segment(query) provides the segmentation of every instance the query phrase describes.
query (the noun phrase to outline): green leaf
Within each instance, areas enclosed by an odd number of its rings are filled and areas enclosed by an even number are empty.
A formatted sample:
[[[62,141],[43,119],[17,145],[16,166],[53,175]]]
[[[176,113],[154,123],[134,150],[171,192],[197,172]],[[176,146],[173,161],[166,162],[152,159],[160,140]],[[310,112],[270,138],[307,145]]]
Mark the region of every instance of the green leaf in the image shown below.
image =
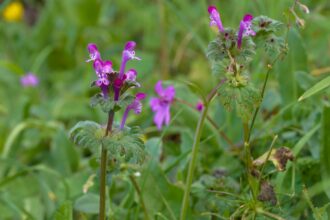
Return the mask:
[[[232,83],[226,83],[218,90],[220,94],[220,100],[221,102],[224,106],[226,110],[230,111],[234,109],[236,109],[237,114],[242,120],[246,122],[249,121],[252,115],[255,108],[259,106],[261,100],[260,91],[255,88],[254,88],[252,84],[248,84],[247,86],[242,86],[236,87],[232,85],[230,84]]]
[[[283,25],[284,24],[276,20],[270,18],[266,16],[260,15],[262,16],[255,17],[253,20],[253,29],[257,34],[266,34],[270,32],[275,32],[279,30]]]
[[[286,57],[283,61],[278,62],[277,65],[276,70],[279,83],[283,106],[287,105],[293,102],[296,102],[298,94],[296,76],[296,72],[301,71],[307,71],[307,55],[300,35],[295,29],[291,29],[288,33],[288,39],[289,51]]]
[[[91,121],[81,121],[76,124],[70,131],[70,136],[74,143],[78,145],[86,148],[90,148],[93,152],[93,149],[98,148],[101,144],[101,140],[104,134],[104,130],[102,128],[98,123]]]
[[[90,214],[98,214],[99,210],[99,196],[95,194],[89,193],[86,194],[80,197],[76,200],[74,205],[74,209],[78,211]],[[107,205],[106,207],[108,207]]]
[[[274,34],[269,34],[265,39],[264,44],[265,50],[268,55],[274,59],[280,54],[283,53],[283,54],[287,52],[287,47],[283,38],[284,37],[279,37]]]
[[[109,153],[110,160],[115,160],[119,164],[123,162],[127,163],[138,164],[143,164],[145,157],[145,148],[144,143],[141,137],[140,129],[137,127],[128,128],[126,127],[122,130],[116,128],[112,131],[110,135],[104,138],[103,142],[104,146],[108,149]]]
[[[97,107],[95,106],[100,105],[101,108],[103,112],[107,113],[111,110],[114,109],[116,103],[112,100],[108,99],[106,99],[99,93],[91,97],[90,104],[93,107]]]
[[[126,109],[126,107],[132,103],[134,101],[135,97],[131,95],[126,95],[122,96],[118,102],[117,101],[116,106],[120,107],[118,108],[121,109]]]
[[[322,178],[324,182],[329,179],[330,179],[330,156],[329,158],[330,152],[330,137],[329,133],[330,129],[330,107],[328,106],[324,106],[323,111],[322,128],[323,142],[321,146],[320,159],[321,166]],[[324,188],[327,195],[330,199],[330,188],[325,186]]]
[[[313,95],[314,95],[324,89],[330,86],[330,76],[327,77],[317,83],[309,89],[306,91],[304,93],[298,100],[299,101],[301,101]]]
[[[73,215],[72,210],[72,203],[69,201],[67,201],[63,203],[58,209],[55,214],[55,220],[71,220],[73,219],[72,216]]]
[[[103,112],[107,113],[112,110],[116,111],[115,112],[121,109],[124,109],[130,104],[134,101],[135,97],[131,95],[124,95],[116,102],[109,98],[105,99],[101,94],[96,94],[91,98],[90,105],[93,107],[100,105]]]

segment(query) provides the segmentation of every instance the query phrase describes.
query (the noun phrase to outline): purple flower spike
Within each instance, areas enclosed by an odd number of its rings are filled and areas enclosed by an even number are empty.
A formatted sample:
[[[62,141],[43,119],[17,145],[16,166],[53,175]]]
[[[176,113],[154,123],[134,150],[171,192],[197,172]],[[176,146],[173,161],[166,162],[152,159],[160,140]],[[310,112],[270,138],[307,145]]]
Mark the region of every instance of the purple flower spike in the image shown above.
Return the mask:
[[[127,117],[130,110],[134,110],[135,114],[140,114],[142,110],[142,105],[141,100],[145,99],[146,98],[146,94],[144,93],[137,93],[134,101],[129,105],[127,107],[125,111],[121,122],[120,129],[122,130],[124,128]]]
[[[246,14],[242,20],[241,20],[238,34],[237,45],[239,49],[241,48],[242,40],[243,37],[248,36],[255,36],[256,32],[251,29],[253,17],[251,14]]]
[[[200,113],[204,108],[204,105],[202,101],[199,101],[198,103],[197,101],[196,108]]]
[[[224,30],[220,16],[220,15],[215,6],[209,6],[208,9],[208,11],[210,15],[210,26],[217,26],[220,32],[223,32]]]
[[[136,44],[134,41],[130,41],[126,43],[124,50],[122,54],[122,60],[120,69],[119,78],[122,78],[124,74],[127,61],[134,59],[138,60],[142,60],[140,58],[135,56],[135,51],[134,51]]]
[[[22,86],[25,87],[35,87],[39,84],[39,80],[37,76],[32,73],[27,73],[27,74],[21,77],[20,80]]]
[[[167,126],[168,125],[170,121],[170,107],[174,99],[175,95],[175,88],[172,86],[168,86],[167,88],[163,89],[162,85],[162,81],[158,81],[156,85],[155,86],[155,90],[159,97],[157,98],[152,98],[150,101],[150,105],[153,112],[155,112],[154,121],[154,122],[157,126],[157,127],[160,131],[164,122]]]
[[[92,43],[91,43],[89,44],[88,44],[87,48],[89,52],[90,58],[91,59],[86,60],[86,62],[95,61],[93,60],[100,59],[100,54],[96,45]]]

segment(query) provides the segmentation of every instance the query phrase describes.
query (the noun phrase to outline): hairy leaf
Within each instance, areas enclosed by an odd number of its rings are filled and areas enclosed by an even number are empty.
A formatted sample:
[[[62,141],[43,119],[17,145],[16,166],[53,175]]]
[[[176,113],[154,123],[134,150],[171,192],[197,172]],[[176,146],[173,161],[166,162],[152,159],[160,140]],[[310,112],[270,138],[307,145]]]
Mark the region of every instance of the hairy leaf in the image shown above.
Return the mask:
[[[114,160],[119,163],[121,162],[137,164],[142,164],[145,158],[144,142],[142,141],[141,136],[140,129],[137,127],[127,128],[127,126],[124,130],[114,129],[110,135],[104,138],[103,143],[105,147],[109,150],[109,156],[112,161]]]
[[[74,143],[85,148],[88,148],[93,149],[99,147],[101,144],[101,140],[103,136],[103,130],[99,124],[95,122],[91,121],[81,121],[76,124],[70,131],[70,136]]]
[[[107,113],[111,110],[114,110],[115,112],[121,109],[125,109],[127,106],[133,102],[135,97],[131,95],[125,95],[121,96],[120,100],[119,100],[116,102],[110,98],[105,99],[101,94],[96,94],[91,98],[90,105],[93,107],[100,105],[103,112]]]
[[[266,16],[258,16],[253,19],[253,30],[258,34],[266,34],[270,32],[274,32],[279,31],[282,26],[284,24],[276,20],[270,18]]]
[[[251,117],[254,110],[257,106],[259,106],[261,100],[260,93],[256,88],[254,88],[252,84],[249,84],[245,86],[239,86],[235,87],[229,83],[225,83],[219,90],[220,96],[219,95],[220,99],[221,102],[228,111],[235,109],[239,117],[241,117],[243,121],[248,122]]]

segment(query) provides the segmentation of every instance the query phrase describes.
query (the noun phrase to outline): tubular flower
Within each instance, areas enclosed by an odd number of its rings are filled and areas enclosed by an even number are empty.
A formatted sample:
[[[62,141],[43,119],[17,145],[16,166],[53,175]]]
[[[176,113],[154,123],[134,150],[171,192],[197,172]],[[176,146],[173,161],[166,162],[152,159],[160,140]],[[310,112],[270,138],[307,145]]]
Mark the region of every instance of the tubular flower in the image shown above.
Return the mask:
[[[246,14],[243,18],[240,23],[240,25],[238,33],[237,45],[239,49],[241,48],[242,40],[243,37],[248,36],[255,36],[256,32],[251,29],[253,17],[251,14]]]
[[[175,95],[175,88],[172,86],[168,86],[165,90],[162,86],[162,81],[158,81],[155,86],[155,90],[159,97],[150,99],[150,105],[153,112],[155,112],[154,121],[154,122],[159,130],[161,129],[164,122],[167,126],[168,125],[170,121],[170,107],[173,102]]]
[[[134,101],[129,105],[127,107],[125,111],[121,122],[120,129],[123,129],[125,125],[129,111],[132,110],[136,113],[134,114],[140,114],[142,110],[142,105],[141,100],[145,99],[146,95],[145,93],[137,93]]]
[[[197,110],[200,112],[203,110],[204,106],[203,102],[201,101],[197,102],[197,103],[195,107],[196,107],[196,111]]]
[[[22,86],[25,87],[35,87],[39,84],[39,80],[37,76],[32,73],[27,73],[27,74],[21,77],[20,80]]]
[[[92,43],[88,44],[87,48],[88,48],[90,59],[86,60],[86,62],[88,62],[93,61],[97,59],[101,59],[100,54],[96,45]]]
[[[120,78],[122,78],[124,74],[125,70],[126,64],[129,60],[135,59],[137,60],[141,60],[140,58],[135,56],[135,51],[134,51],[136,44],[134,41],[131,41],[127,42],[124,49],[122,53],[122,60],[120,68],[119,77]]]
[[[109,85],[110,83],[108,78],[109,74],[113,72],[112,66],[112,62],[110,61],[103,61],[100,59],[95,59],[93,65],[93,67],[95,71],[98,78],[95,83],[97,86],[101,88],[103,95],[106,99],[108,96],[108,91]]]
[[[140,87],[140,84],[137,82],[136,81],[137,73],[138,72],[134,69],[132,69],[128,70],[125,74],[126,80],[131,81],[132,81],[136,82],[136,84],[137,87]]]
[[[215,6],[209,6],[208,9],[208,11],[210,15],[210,26],[217,26],[220,32],[223,32],[224,30],[220,16],[220,15]]]

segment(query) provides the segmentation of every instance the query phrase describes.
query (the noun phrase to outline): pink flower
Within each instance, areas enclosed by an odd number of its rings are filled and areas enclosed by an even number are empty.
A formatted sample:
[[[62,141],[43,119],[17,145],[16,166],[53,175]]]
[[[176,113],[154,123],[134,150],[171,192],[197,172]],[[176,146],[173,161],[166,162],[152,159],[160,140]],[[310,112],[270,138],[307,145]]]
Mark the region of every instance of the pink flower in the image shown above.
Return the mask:
[[[208,11],[210,15],[210,26],[217,26],[220,32],[223,32],[224,30],[220,16],[220,15],[215,6],[209,6],[208,9]]]
[[[170,107],[173,102],[175,95],[175,88],[171,85],[164,89],[162,86],[162,81],[158,81],[155,86],[155,90],[159,97],[151,99],[150,104],[152,111],[155,112],[154,118],[154,122],[159,130],[162,128],[163,124],[164,124],[168,125],[170,121]]]
[[[22,86],[25,87],[35,87],[39,84],[39,80],[37,76],[32,73],[27,73],[27,74],[21,77],[20,80]]]
[[[242,38],[246,36],[255,36],[256,32],[251,29],[253,17],[251,14],[246,14],[242,20],[241,20],[239,29],[238,33],[237,46],[240,50],[242,42]]]
[[[100,56],[100,54],[97,47],[94,43],[89,43],[91,44],[88,44],[87,48],[89,52],[90,57],[91,58],[85,61],[87,62],[94,61],[94,60],[102,58]]]
[[[108,78],[109,76],[113,71],[112,66],[112,62],[110,61],[102,61],[102,60],[98,58],[96,59],[95,59],[93,63],[93,67],[95,71],[98,78],[95,82],[96,85],[101,88],[103,95],[106,99],[108,96],[108,91],[109,85],[110,83]]]
[[[204,109],[204,105],[202,101],[198,101],[195,107],[196,107],[196,109],[200,112]]]
[[[145,93],[137,93],[134,101],[129,105],[127,107],[125,111],[121,122],[120,129],[123,129],[125,125],[129,111],[132,110],[136,113],[134,114],[140,114],[142,110],[142,105],[141,100],[145,99],[146,95]]]
[[[119,77],[122,78],[124,74],[125,70],[126,64],[129,60],[135,59],[137,60],[141,60],[141,58],[135,56],[135,50],[136,43],[134,41],[131,41],[127,42],[124,49],[122,53],[122,60],[120,68]]]

